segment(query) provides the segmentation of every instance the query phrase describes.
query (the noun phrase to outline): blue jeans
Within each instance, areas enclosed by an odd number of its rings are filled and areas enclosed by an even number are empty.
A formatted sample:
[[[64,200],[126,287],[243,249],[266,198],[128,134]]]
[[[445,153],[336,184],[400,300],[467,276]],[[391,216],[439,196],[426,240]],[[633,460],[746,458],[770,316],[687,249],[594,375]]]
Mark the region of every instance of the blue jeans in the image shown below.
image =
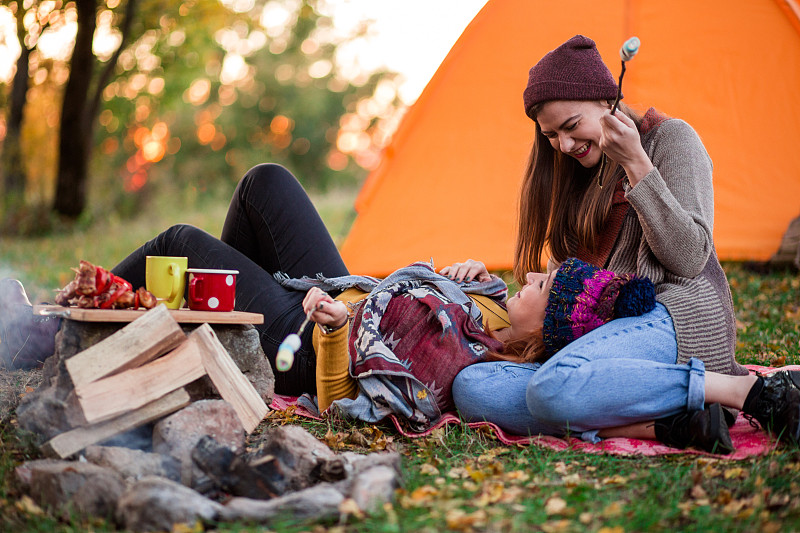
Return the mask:
[[[453,384],[453,395],[458,411],[468,421],[491,421],[512,434],[546,434],[560,436],[568,432],[576,433],[586,440],[595,441],[599,429],[658,419],[687,410],[702,409],[705,400],[704,385],[705,370],[702,361],[693,358],[687,365],[677,365],[677,346],[672,318],[661,303],[654,310],[641,316],[613,320],[570,343],[544,364],[524,364],[504,362],[479,363],[465,368],[457,375]]]

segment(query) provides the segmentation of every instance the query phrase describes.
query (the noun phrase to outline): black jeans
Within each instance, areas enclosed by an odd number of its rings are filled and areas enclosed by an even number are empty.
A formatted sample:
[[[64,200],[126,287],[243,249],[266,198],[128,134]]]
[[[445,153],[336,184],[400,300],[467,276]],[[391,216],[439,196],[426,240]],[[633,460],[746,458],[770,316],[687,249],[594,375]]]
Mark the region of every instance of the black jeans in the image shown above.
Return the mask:
[[[316,392],[315,372],[317,359],[311,343],[312,327],[304,330],[302,346],[295,356],[293,367],[287,372],[275,371],[275,362],[278,346],[288,334],[296,332],[305,317],[301,305],[305,293],[283,288],[273,277],[273,272],[282,271],[292,277],[315,276],[318,272],[330,277],[348,275],[347,270],[331,237],[305,191],[293,175],[283,167],[271,163],[253,167],[238,184],[230,204],[220,239],[190,225],[177,225],[168,229],[136,250],[114,268],[113,272],[131,282],[135,288],[145,285],[145,264],[147,255],[187,256],[189,268],[220,268],[237,270],[235,310],[264,314],[264,323],[255,327],[259,332],[262,347],[275,373],[277,393],[291,395]]]

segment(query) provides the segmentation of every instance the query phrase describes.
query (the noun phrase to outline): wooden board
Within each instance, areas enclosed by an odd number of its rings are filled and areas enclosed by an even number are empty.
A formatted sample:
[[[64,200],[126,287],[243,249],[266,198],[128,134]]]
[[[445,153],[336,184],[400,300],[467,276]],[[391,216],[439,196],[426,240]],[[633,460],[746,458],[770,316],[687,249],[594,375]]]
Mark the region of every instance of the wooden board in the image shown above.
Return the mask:
[[[88,322],[120,322],[125,323],[134,321],[145,313],[147,309],[86,309],[75,307],[68,307],[57,305],[34,305],[34,314],[45,314],[52,313],[72,320]],[[262,314],[237,311],[227,312],[197,311],[188,309],[168,310],[173,318],[179,323],[241,324],[262,324],[264,319]]]

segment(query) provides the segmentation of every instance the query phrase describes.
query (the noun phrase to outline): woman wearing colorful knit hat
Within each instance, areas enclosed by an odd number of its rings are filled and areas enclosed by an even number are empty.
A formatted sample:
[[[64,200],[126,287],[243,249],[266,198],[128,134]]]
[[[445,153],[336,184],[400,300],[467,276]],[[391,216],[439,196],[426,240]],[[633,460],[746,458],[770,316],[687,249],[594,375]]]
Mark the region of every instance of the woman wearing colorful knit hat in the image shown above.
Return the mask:
[[[641,416],[660,418],[698,407],[689,394],[708,372],[746,377],[747,370],[735,362],[735,319],[727,279],[714,250],[712,162],[696,132],[684,121],[668,117],[652,108],[641,115],[622,103],[612,116],[611,110],[619,88],[592,40],[579,34],[545,55],[531,70],[523,95],[525,114],[535,122],[536,132],[521,191],[514,278],[522,285],[528,273],[542,271],[541,257],[548,252],[547,272],[553,272],[570,256],[617,273],[637,273],[654,281],[657,297],[656,308],[638,318],[612,322],[567,345],[538,370],[538,363],[494,362],[470,366],[459,374],[454,384],[457,406],[468,420],[491,419],[510,431],[527,434],[543,419],[561,426],[595,428],[622,425]],[[642,412],[626,417],[586,392],[598,388],[611,400],[623,391],[642,399]],[[477,277],[484,271],[478,262],[456,264],[447,272],[457,278]],[[651,390],[672,390],[681,401],[650,397]],[[599,415],[584,425],[574,423],[578,413]],[[603,380],[613,367],[616,380]]]
[[[675,447],[694,446],[720,454],[734,451],[721,406],[742,409],[782,440],[800,445],[800,392],[793,383],[800,383],[800,373],[785,375],[768,387],[757,376],[731,376],[703,371],[702,365],[659,365],[657,369],[639,367],[636,361],[609,353],[598,369],[590,369],[578,355],[565,364],[578,370],[581,386],[570,392],[562,389],[559,365],[551,378],[546,361],[564,361],[561,355],[601,330],[607,333],[588,343],[604,342],[632,330],[650,331],[638,340],[642,352],[657,353],[674,336],[667,322],[658,318],[655,286],[649,279],[633,274],[618,275],[571,257],[549,274],[528,274],[523,288],[506,301],[507,312],[483,306],[483,318],[494,313],[508,320],[484,323],[492,338],[469,332],[470,344],[483,343],[483,353],[471,359],[505,361],[500,375],[506,375],[507,390],[485,390],[476,382],[466,395],[480,399],[491,393],[505,400],[495,417],[486,417],[510,431],[561,436],[569,431],[589,440],[615,436],[654,438]],[[374,421],[391,412],[413,425],[436,422],[431,416],[402,416],[406,410],[438,413],[449,405],[453,365],[464,364],[463,350],[448,341],[457,330],[449,326],[456,315],[441,306],[438,311],[422,305],[420,315],[407,305],[415,299],[391,297],[400,270],[385,280],[351,314],[343,301],[332,298],[320,288],[340,287],[338,280],[306,280],[311,286],[302,307],[322,327],[315,331],[318,406],[322,411],[333,406],[339,413]],[[565,398],[537,405],[529,397],[526,408],[525,383],[508,377],[509,373],[546,381],[536,389],[546,397]],[[458,379],[474,368],[495,368],[496,363],[467,363],[452,385],[453,398],[465,415],[465,392]],[[407,297],[443,280],[442,276],[414,273]],[[478,287],[500,281],[484,272],[477,280],[457,285],[466,293],[475,293]],[[384,354],[391,352],[401,361],[389,366]],[[377,316],[381,317],[376,328],[363,327]],[[345,280],[349,286],[361,287],[351,275]],[[366,295],[362,288],[360,296],[348,296],[349,301],[358,301]],[[425,370],[428,364],[437,365],[434,373]],[[534,364],[509,363],[523,359]],[[517,417],[517,423],[507,423],[510,417]],[[369,383],[379,377],[383,384]]]

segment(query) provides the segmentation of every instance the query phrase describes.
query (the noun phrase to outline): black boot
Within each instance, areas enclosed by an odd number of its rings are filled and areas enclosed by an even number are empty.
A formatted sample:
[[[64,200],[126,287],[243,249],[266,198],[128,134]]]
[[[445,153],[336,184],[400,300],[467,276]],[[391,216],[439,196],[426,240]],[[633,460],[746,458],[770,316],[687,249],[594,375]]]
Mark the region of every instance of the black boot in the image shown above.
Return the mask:
[[[703,410],[688,411],[660,419],[655,421],[655,431],[656,437],[660,442],[676,448],[683,449],[691,446],[701,449],[707,452],[727,455],[734,451],[724,414],[722,406],[718,403],[707,405]]]
[[[41,317],[33,315],[33,308],[20,282],[6,277],[0,281],[0,367],[8,369],[30,369],[41,365],[54,351],[55,336],[60,324],[60,319],[51,317]]]
[[[758,421],[761,427],[774,436],[780,441],[789,443],[795,446],[800,445],[800,390],[797,385],[800,378],[800,373],[796,372],[779,371],[767,376],[759,376],[758,381],[752,387],[744,404],[743,411],[744,415],[753,425],[753,418]]]

